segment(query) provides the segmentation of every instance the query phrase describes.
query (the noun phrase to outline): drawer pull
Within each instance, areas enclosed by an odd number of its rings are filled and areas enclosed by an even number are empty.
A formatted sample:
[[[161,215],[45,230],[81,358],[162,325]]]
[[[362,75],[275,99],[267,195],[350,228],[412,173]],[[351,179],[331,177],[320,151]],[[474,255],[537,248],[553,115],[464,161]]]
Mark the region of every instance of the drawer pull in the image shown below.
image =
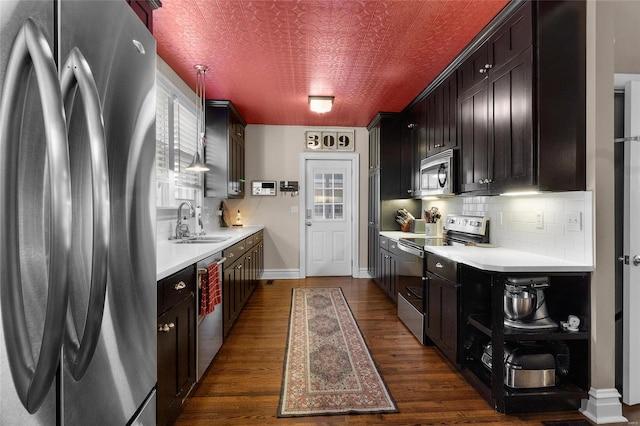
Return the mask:
[[[438,262],[435,264],[435,267],[439,268],[443,268],[444,267],[442,263]]]
[[[184,289],[187,286],[185,282],[183,281],[178,282],[180,283],[175,284],[174,289],[177,291]]]
[[[158,327],[158,331],[160,332],[164,332],[165,333],[171,331],[175,327],[174,323],[171,323],[167,324],[163,324]]]

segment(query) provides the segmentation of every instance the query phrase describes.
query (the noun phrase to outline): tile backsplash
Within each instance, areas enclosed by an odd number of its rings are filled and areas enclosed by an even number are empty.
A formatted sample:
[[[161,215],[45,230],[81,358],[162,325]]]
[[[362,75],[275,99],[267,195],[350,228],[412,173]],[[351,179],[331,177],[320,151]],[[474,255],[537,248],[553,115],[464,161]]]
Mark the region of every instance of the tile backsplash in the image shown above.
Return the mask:
[[[423,201],[423,210],[436,206],[444,214],[456,214],[486,216],[490,217],[490,242],[506,248],[554,257],[584,264],[593,265],[593,196],[591,191],[574,191],[576,192],[546,193],[524,196],[494,196],[458,197],[446,199]]]
[[[201,216],[202,222],[205,232],[214,232],[220,229],[218,217],[218,211],[221,199],[209,198],[204,198],[201,206],[193,205],[197,215],[187,221],[192,232],[198,232],[200,229],[197,220],[199,213]],[[167,240],[171,236],[175,235],[175,229],[177,221],[177,205],[176,208],[156,208],[156,229],[157,241]],[[182,213],[186,213],[188,209],[185,207]]]

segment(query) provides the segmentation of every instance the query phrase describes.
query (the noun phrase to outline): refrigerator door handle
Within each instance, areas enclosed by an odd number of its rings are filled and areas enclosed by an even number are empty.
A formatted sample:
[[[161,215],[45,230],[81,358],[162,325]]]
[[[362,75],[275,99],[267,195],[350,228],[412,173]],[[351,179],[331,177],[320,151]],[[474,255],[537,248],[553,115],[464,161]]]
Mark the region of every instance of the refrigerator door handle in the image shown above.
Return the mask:
[[[92,186],[93,239],[92,243],[91,286],[81,342],[78,337],[71,312],[67,314],[65,353],[69,361],[70,372],[76,381],[80,380],[91,362],[99,339],[104,310],[107,282],[109,235],[110,237],[110,195],[105,132],[101,106],[97,87],[89,64],[78,48],[73,48],[69,53],[61,70],[60,82],[68,123],[71,119],[71,113],[77,91],[82,97],[89,141],[91,164]]]
[[[3,206],[0,213],[0,233],[6,241],[6,249],[0,263],[4,275],[1,288],[2,321],[9,364],[17,395],[29,413],[36,413],[49,391],[57,371],[64,335],[64,329],[68,298],[68,262],[71,244],[71,228],[72,220],[69,210],[71,203],[70,166],[65,118],[56,66],[51,49],[43,32],[35,21],[30,18],[25,21],[12,46],[6,70],[2,99],[0,103],[0,168],[4,174],[0,190]],[[40,350],[37,360],[34,359],[25,314],[22,276],[20,268],[19,217],[19,186],[18,177],[19,141],[22,123],[21,114],[25,100],[25,90],[32,64],[42,106],[50,187],[49,215],[50,220],[47,300]]]

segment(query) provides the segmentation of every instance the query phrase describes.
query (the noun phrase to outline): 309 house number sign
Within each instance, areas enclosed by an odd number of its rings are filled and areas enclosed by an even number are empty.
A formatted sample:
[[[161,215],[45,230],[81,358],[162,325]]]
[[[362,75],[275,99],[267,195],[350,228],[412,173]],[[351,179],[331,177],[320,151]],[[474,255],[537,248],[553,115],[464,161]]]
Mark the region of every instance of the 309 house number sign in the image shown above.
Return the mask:
[[[305,149],[315,151],[331,151],[354,151],[355,140],[354,139],[354,131],[305,131]]]

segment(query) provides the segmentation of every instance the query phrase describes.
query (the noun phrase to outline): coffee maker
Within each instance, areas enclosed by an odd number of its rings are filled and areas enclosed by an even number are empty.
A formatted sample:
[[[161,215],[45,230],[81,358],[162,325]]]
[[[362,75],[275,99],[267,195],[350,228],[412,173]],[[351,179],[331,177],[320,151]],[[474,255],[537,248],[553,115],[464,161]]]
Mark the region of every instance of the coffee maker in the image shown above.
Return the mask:
[[[544,290],[550,286],[549,277],[511,277],[506,279],[504,291],[504,326],[514,328],[528,330],[549,330],[558,328],[558,324],[549,317],[546,303]]]

